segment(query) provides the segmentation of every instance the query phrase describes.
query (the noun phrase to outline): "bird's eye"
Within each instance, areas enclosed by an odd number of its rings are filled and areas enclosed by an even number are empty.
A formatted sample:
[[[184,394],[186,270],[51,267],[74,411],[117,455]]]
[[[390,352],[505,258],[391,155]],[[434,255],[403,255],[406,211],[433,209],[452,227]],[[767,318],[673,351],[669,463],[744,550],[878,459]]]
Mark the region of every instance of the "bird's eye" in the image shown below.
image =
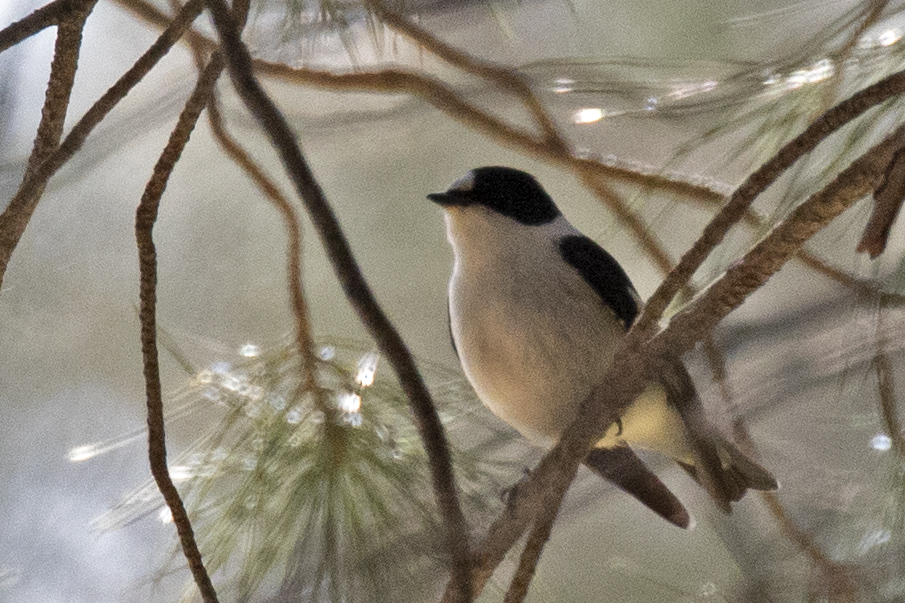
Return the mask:
[[[453,182],[447,191],[468,192],[473,191],[474,185],[474,173],[470,171],[454,182]]]

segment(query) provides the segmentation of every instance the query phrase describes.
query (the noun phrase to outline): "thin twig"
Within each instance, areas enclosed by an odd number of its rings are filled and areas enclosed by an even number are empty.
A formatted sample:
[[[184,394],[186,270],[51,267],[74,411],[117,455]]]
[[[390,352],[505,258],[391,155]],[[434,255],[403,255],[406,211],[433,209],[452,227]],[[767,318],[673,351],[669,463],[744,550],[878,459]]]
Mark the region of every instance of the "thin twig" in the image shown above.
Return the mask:
[[[569,154],[568,144],[562,137],[550,116],[522,75],[512,69],[503,68],[491,62],[480,60],[445,43],[423,28],[396,12],[388,8],[382,0],[366,0],[365,5],[369,8],[383,21],[393,29],[411,39],[421,48],[436,55],[443,60],[467,72],[495,83],[501,88],[519,96],[533,117],[542,134],[544,142],[554,148],[560,153]]]
[[[142,79],[172,47],[202,10],[204,0],[191,0],[155,42],[133,65],[83,116],[61,143],[22,184],[0,218],[0,288],[10,258],[25,228],[47,182],[81,147],[93,129]]]
[[[472,73],[509,82],[508,86],[514,86],[545,132],[541,137],[509,124],[470,103],[445,83],[431,76],[398,68],[342,73],[304,68],[293,68],[283,64],[254,60],[254,68],[258,73],[284,81],[334,90],[385,93],[406,93],[420,98],[459,122],[488,136],[503,145],[533,157],[568,169],[578,176],[634,235],[658,268],[665,274],[674,263],[662,246],[633,211],[604,183],[608,180],[647,187],[713,204],[726,201],[722,194],[704,186],[674,178],[639,172],[628,167],[608,165],[593,157],[581,156],[569,152],[542,106],[531,90],[515,72],[478,60],[447,45],[425,30],[398,16],[391,18],[388,10],[383,14],[408,35],[420,43],[425,43],[439,56]],[[115,0],[142,18],[158,25],[168,23],[165,15],[142,0]],[[192,30],[187,36],[193,42],[209,47],[213,42]]]
[[[303,68],[293,68],[283,64],[253,60],[255,72],[284,81],[328,89],[383,93],[405,93],[420,98],[459,122],[488,136],[503,145],[528,155],[568,169],[580,177],[583,182],[601,182],[605,179],[650,187],[677,195],[688,196],[711,203],[724,201],[723,195],[706,187],[673,178],[638,172],[628,167],[607,165],[597,159],[570,153],[546,112],[531,90],[515,71],[493,66],[464,54],[438,40],[429,33],[406,21],[410,32],[419,39],[426,40],[436,52],[445,56],[454,56],[456,61],[471,72],[498,78],[510,82],[506,86],[514,86],[545,132],[541,137],[505,122],[470,103],[445,83],[429,75],[398,68],[343,73]],[[598,183],[589,187],[637,237],[654,261],[665,273],[672,264],[667,254],[642,222],[612,189],[604,195]],[[168,22],[166,16],[141,0],[115,0],[120,4],[143,18],[158,25]],[[192,42],[209,46],[211,41],[192,30],[186,35]]]
[[[615,356],[616,360],[602,382],[582,405],[576,419],[564,432],[559,442],[543,459],[526,484],[521,486],[515,499],[492,525],[474,555],[472,578],[476,594],[480,592],[487,580],[542,507],[542,500],[557,501],[573,479],[581,459],[629,403],[638,396],[646,383],[648,374],[656,373],[656,365],[664,359],[679,357],[711,332],[715,325],[759,288],[795,254],[806,241],[870,191],[877,183],[897,146],[897,138],[905,132],[903,127],[856,160],[829,184],[798,207],[767,236],[730,268],[693,302],[672,318],[668,326],[655,336],[642,343],[645,333],[634,327],[620,344]]]
[[[469,554],[465,519],[458,501],[447,439],[429,393],[405,344],[377,302],[352,255],[351,250],[331,208],[300,150],[293,133],[280,112],[260,86],[253,73],[251,57],[240,39],[233,22],[222,0],[208,0],[215,26],[222,41],[221,47],[227,58],[235,87],[250,111],[269,135],[306,207],[347,296],[383,353],[392,364],[407,396],[430,464],[434,490],[445,525],[445,538],[451,559],[452,588],[457,594],[455,601],[472,601],[469,579]]]
[[[831,134],[869,109],[905,91],[905,71],[900,71],[862,90],[825,113],[798,136],[788,143],[770,160],[748,177],[744,183],[735,191],[721,211],[711,220],[693,246],[685,253],[677,266],[661,284],[649,300],[636,324],[640,330],[646,330],[662,316],[663,312],[678,292],[685,286],[696,271],[733,226],[741,220],[755,198],[775,181],[800,158],[812,150]]]
[[[441,81],[422,74],[400,69],[386,69],[370,72],[337,73],[306,68],[294,68],[281,64],[257,60],[258,71],[264,75],[275,76],[283,80],[335,90],[408,93],[416,95],[453,118],[511,148],[567,168],[576,173],[582,181],[636,237],[642,247],[651,257],[658,268],[667,273],[673,264],[663,247],[641,221],[605,182],[617,176],[610,167],[590,159],[577,158],[519,128],[510,125],[480,109],[463,98]]]
[[[845,597],[843,601],[855,601],[857,590],[856,586],[849,573],[848,568],[831,560],[826,555],[808,534],[796,526],[790,515],[780,501],[778,495],[773,492],[759,492],[760,496],[766,505],[770,513],[776,521],[782,534],[798,547],[803,553],[809,557],[813,565],[821,574],[825,578],[821,582],[826,585],[831,585],[832,592]],[[736,418],[733,422],[733,433],[736,440],[745,452],[750,455],[755,455],[754,445],[744,421],[740,418]]]
[[[86,11],[90,12],[97,0],[56,0],[42,7],[37,9],[27,16],[9,25],[0,32],[0,53],[45,29],[59,24],[69,16]]]
[[[522,603],[526,597],[543,549],[549,539],[562,502],[563,501],[545,501],[540,515],[536,520],[533,528],[529,535],[521,556],[518,566],[504,598],[504,603]],[[562,496],[566,495],[564,490]]]
[[[212,94],[207,107],[208,121],[215,139],[229,158],[240,167],[283,217],[288,239],[287,254],[287,285],[290,295],[290,303],[296,323],[296,344],[303,363],[303,382],[305,391],[319,392],[315,371],[316,361],[309,306],[305,297],[302,277],[302,236],[300,219],[295,209],[279,188],[247,151],[227,130],[220,107],[216,89]],[[189,42],[198,69],[203,68],[205,46],[190,37]],[[233,13],[247,16],[248,8],[246,0],[241,7],[234,3]],[[174,10],[179,10],[178,0],[170,0]]]
[[[38,167],[58,146],[63,133],[64,125],[79,59],[84,25],[96,2],[92,0],[79,6],[68,14],[61,16],[59,21],[50,77],[46,90],[45,101],[42,111],[42,118],[38,127],[31,154],[26,165],[23,181],[27,181],[34,173]]]
[[[247,175],[281,214],[288,237],[287,260],[287,274],[291,305],[296,324],[296,344],[303,361],[305,390],[314,392],[318,390],[314,368],[316,362],[309,309],[305,297],[301,274],[302,237],[299,216],[295,209],[274,183],[248,153],[226,129],[219,108],[219,103],[215,94],[211,97],[208,107],[209,122],[215,138],[223,150]]]
[[[170,175],[182,152],[224,66],[220,54],[214,54],[209,64],[201,74],[194,90],[187,102],[147,184],[136,213],[135,231],[139,254],[140,276],[140,304],[141,338],[147,401],[148,449],[151,472],[170,511],[179,536],[183,552],[203,600],[207,603],[218,602],[217,595],[203,562],[187,512],[168,471],[164,417],[156,338],[156,303],[157,261],[153,233],[161,199]]]
[[[884,306],[882,303],[878,309],[877,324],[877,353],[874,359],[874,364],[877,375],[880,406],[881,414],[886,431],[900,460],[905,460],[905,436],[903,436],[902,426],[898,416],[896,399],[893,378],[893,372],[891,363],[885,349],[884,335],[882,330]]]
[[[812,540],[809,535],[797,527],[779,501],[778,496],[773,492],[759,492],[783,534],[800,548],[811,560],[815,567],[819,569],[823,579],[819,581],[826,591],[834,597],[830,600],[834,603],[854,603],[858,600],[856,583],[853,579],[848,568],[831,560]]]
[[[819,113],[831,107],[834,102],[844,76],[851,53],[857,46],[863,34],[878,21],[888,3],[888,0],[870,0],[861,7],[864,17],[854,30],[850,34],[844,43],[834,54],[835,64],[838,65],[836,72],[822,92]],[[817,117],[818,113],[810,117]]]

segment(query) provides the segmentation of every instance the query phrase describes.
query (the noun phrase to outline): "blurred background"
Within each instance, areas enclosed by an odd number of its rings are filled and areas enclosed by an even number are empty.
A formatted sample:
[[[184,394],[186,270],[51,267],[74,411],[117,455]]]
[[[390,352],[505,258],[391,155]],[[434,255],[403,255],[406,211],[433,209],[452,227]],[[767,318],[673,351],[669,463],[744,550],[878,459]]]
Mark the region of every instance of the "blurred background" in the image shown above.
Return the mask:
[[[679,531],[597,477],[581,473],[547,547],[528,601],[905,601],[905,477],[894,426],[881,403],[878,370],[891,382],[894,401],[903,380],[903,227],[895,225],[886,253],[874,262],[854,250],[871,207],[865,199],[807,246],[814,259],[870,285],[868,294],[793,260],[717,329],[712,338],[725,361],[726,379],[719,384],[703,349],[685,358],[713,420],[729,434],[748,434],[763,465],[772,470],[783,486],[769,501],[751,493],[725,517],[675,464],[644,456],[698,520],[694,530]],[[90,137],[84,148],[52,180],[8,267],[0,300],[0,602],[173,601],[192,591],[175,549],[175,531],[146,482],[144,395],[137,315],[138,272],[133,215],[146,181],[197,75],[189,48],[179,44]],[[905,64],[901,4],[860,2],[495,0],[450,2],[422,1],[406,4],[404,12],[438,37],[480,58],[519,69],[577,152],[645,172],[660,172],[726,193],[827,107]],[[411,95],[332,92],[274,80],[264,80],[292,125],[376,295],[423,366],[462,458],[470,521],[477,535],[500,508],[500,493],[541,457],[471,399],[449,344],[445,296],[452,261],[440,210],[425,199],[474,166],[509,165],[535,173],[574,225],[609,249],[647,298],[664,276],[639,242],[571,172],[501,145]],[[249,381],[283,363],[293,322],[286,285],[286,237],[281,217],[219,148],[203,118],[170,181],[154,232],[159,256],[158,319],[167,336],[162,369],[168,407],[177,415],[168,425],[170,452],[185,470],[179,487],[189,489],[211,452],[198,433],[230,433],[216,449],[246,446],[228,403],[202,386],[228,387],[225,374]],[[246,37],[257,58],[338,71],[402,65],[440,77],[470,102],[518,125],[531,124],[517,99],[486,81],[458,72],[373,19],[356,3],[254,2]],[[755,205],[762,225],[737,228],[694,279],[700,288],[721,273],[775,222],[901,121],[901,103],[895,99],[838,134],[790,172]],[[55,38],[52,28],[0,54],[0,209],[18,189],[39,118]],[[344,298],[313,230],[304,225],[303,279],[320,356],[370,404],[358,374],[373,345]],[[87,21],[68,127],[153,43],[160,30],[112,0],[101,0]],[[694,242],[713,207],[660,189],[613,183],[614,190],[634,210],[674,262]],[[381,544],[418,586],[368,579],[347,591],[298,587],[300,600],[434,600],[442,577],[429,544],[408,549],[385,533]],[[232,584],[244,559],[262,557],[252,537],[228,545],[214,583],[231,584],[221,600],[279,601],[283,558]],[[223,77],[218,87],[229,129],[289,194],[278,159]],[[377,360],[374,407],[394,399],[402,410],[373,424],[396,429],[391,451],[420,458],[388,365]],[[372,562],[334,563],[323,543],[307,551],[325,559],[332,586]],[[29,0],[6,0],[0,4],[2,28],[42,4]],[[197,486],[191,500],[210,529],[225,530]],[[481,601],[501,600],[511,562],[486,589]],[[252,503],[229,527],[256,529]],[[431,500],[423,468],[411,466],[420,497]],[[246,487],[241,471],[218,465],[215,473]],[[303,555],[300,534],[286,529],[287,549]],[[213,38],[206,14],[195,26]],[[233,490],[211,498],[228,507]]]

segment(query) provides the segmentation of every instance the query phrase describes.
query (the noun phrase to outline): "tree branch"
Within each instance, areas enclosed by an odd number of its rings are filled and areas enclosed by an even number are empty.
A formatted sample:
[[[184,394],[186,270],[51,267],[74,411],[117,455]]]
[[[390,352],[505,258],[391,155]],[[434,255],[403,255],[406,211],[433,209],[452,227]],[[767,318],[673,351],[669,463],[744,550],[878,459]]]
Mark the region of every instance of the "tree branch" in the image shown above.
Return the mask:
[[[871,108],[905,91],[905,71],[901,71],[862,90],[825,113],[798,136],[783,146],[775,156],[747,178],[745,182],[735,191],[721,211],[708,224],[694,245],[685,254],[675,268],[661,284],[649,300],[636,324],[639,329],[646,330],[659,320],[668,305],[734,225],[741,220],[755,198],[774,182],[801,157],[808,153],[830,135]]]
[[[60,24],[71,16],[81,13],[89,14],[97,0],[56,0],[42,7],[37,9],[27,16],[11,24],[0,31],[0,53],[47,28]]]
[[[354,259],[345,236],[298,146],[294,135],[280,112],[263,90],[253,74],[251,57],[241,40],[222,0],[208,0],[235,87],[248,108],[268,134],[307,209],[347,296],[383,353],[392,364],[407,396],[430,463],[434,490],[445,525],[445,539],[451,558],[451,587],[456,601],[472,601],[469,581],[469,560],[466,524],[458,500],[446,436],[429,393],[405,344],[378,304]]]
[[[170,175],[182,152],[200,115],[207,103],[224,65],[220,54],[214,54],[208,65],[200,75],[197,85],[187,102],[147,184],[136,213],[135,231],[139,254],[140,276],[140,314],[142,351],[147,402],[148,450],[151,472],[171,513],[178,532],[184,555],[203,599],[207,603],[217,603],[217,595],[202,560],[190,521],[182,500],[168,472],[164,417],[156,338],[156,303],[157,261],[153,233],[161,199]]]
[[[460,69],[477,76],[495,83],[501,88],[518,96],[530,112],[541,131],[544,143],[562,154],[569,154],[568,145],[559,132],[553,121],[524,78],[517,71],[500,67],[492,63],[480,60],[441,41],[431,33],[396,12],[389,9],[382,0],[366,0],[365,5],[390,27],[409,38],[422,48]]]
[[[798,207],[767,236],[729,269],[690,305],[673,317],[665,329],[643,343],[644,332],[634,326],[615,354],[616,361],[600,384],[582,405],[576,419],[562,435],[558,444],[545,456],[529,481],[519,489],[517,497],[491,526],[486,536],[474,554],[472,578],[476,594],[480,591],[506,553],[521,536],[528,524],[543,506],[544,500],[557,504],[573,479],[581,460],[606,429],[642,390],[650,374],[656,374],[656,367],[666,359],[679,357],[711,332],[715,325],[760,287],[792,257],[807,240],[875,187],[898,144],[898,137],[905,133],[905,127],[901,127],[846,168],[829,184]]]
[[[0,288],[10,258],[21,236],[25,229],[43,190],[49,178],[78,151],[95,126],[103,120],[106,116],[156,64],[172,47],[203,8],[203,0],[190,0],[169,26],[157,40],[109,90],[88,110],[62,142],[24,181],[0,218]]]
[[[58,146],[62,134],[79,59],[84,25],[97,0],[81,3],[66,13],[58,14],[57,36],[49,80],[46,90],[41,119],[19,191],[0,216],[0,288],[7,264],[25,229],[43,193],[43,184],[23,194],[26,185],[34,176],[39,166]],[[59,5],[57,9],[69,8],[69,5]]]
[[[535,520],[534,526],[528,538],[520,559],[519,564],[504,598],[504,603],[522,603],[527,595],[544,547],[549,539],[566,491],[563,490],[559,500],[552,500],[544,501],[539,517]]]
[[[657,265],[666,273],[673,262],[643,223],[610,188],[605,194],[595,182],[602,183],[606,179],[642,186],[646,186],[712,203],[724,201],[724,195],[705,187],[673,178],[638,172],[628,167],[605,164],[592,157],[578,156],[569,152],[542,106],[527,85],[515,71],[497,67],[464,54],[440,41],[424,30],[397,16],[400,26],[418,40],[425,40],[438,55],[452,57],[470,72],[504,80],[503,87],[515,86],[537,121],[550,124],[544,128],[546,135],[540,137],[505,122],[470,103],[443,82],[431,76],[398,68],[342,73],[294,67],[255,59],[252,64],[258,73],[293,83],[335,90],[384,93],[405,93],[420,98],[452,118],[488,136],[503,145],[535,158],[569,169],[579,176],[624,225],[633,232]],[[160,25],[168,23],[167,16],[141,0],[115,0],[147,21]],[[191,30],[186,37],[207,47],[213,42]]]

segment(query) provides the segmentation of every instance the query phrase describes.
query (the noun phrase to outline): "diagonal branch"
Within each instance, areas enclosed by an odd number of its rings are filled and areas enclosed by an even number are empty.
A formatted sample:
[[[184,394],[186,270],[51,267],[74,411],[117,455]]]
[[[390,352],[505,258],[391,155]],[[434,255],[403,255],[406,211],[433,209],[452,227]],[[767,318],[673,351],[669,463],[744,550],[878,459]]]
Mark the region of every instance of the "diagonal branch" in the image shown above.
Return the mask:
[[[320,187],[316,181],[285,119],[254,77],[251,59],[222,0],[208,0],[235,87],[249,109],[270,137],[306,206],[346,294],[383,353],[392,364],[407,396],[430,463],[434,490],[445,525],[445,538],[451,558],[451,590],[456,601],[472,601],[471,588],[469,581],[469,556],[466,523],[458,500],[447,439],[429,393],[405,344],[375,299],[352,254],[348,243]]]
[[[661,271],[666,275],[673,265],[672,260],[637,217],[606,184],[607,180],[622,181],[635,185],[651,187],[673,193],[681,199],[694,200],[709,209],[723,206],[726,199],[721,193],[703,186],[671,177],[652,183],[649,175],[605,165],[595,158],[548,152],[548,147],[527,132],[509,125],[468,102],[442,81],[420,73],[394,68],[371,72],[338,73],[300,68],[300,69],[256,59],[252,62],[259,73],[287,82],[336,90],[383,93],[406,93],[419,98],[468,127],[478,130],[503,145],[572,170],[630,229]],[[465,55],[455,56],[458,51],[405,20],[412,39],[428,45],[437,55],[467,71],[481,76],[483,66],[506,74],[510,71]],[[876,286],[829,265],[806,250],[802,250],[798,258],[805,265],[853,290],[859,295],[875,297],[880,293]],[[143,0],[114,0],[140,18],[161,27],[165,27],[171,22],[165,14]],[[185,35],[193,45],[209,50],[217,47],[214,42],[191,28]],[[764,226],[764,221],[748,209],[745,213],[745,221],[756,228]]]
[[[673,263],[660,244],[622,199],[610,189],[604,194],[598,185],[589,185],[590,181],[602,182],[606,179],[655,189],[712,203],[723,202],[723,195],[706,187],[674,178],[639,172],[627,166],[605,164],[598,159],[571,153],[533,92],[516,71],[495,66],[465,54],[447,45],[424,30],[397,15],[393,22],[419,42],[423,41],[439,56],[450,59],[469,72],[492,78],[505,89],[515,88],[546,133],[540,137],[509,124],[468,102],[445,83],[431,76],[398,68],[342,73],[302,68],[295,69],[286,65],[254,59],[254,69],[261,74],[298,84],[311,85],[327,89],[385,93],[405,93],[422,99],[452,118],[488,136],[503,145],[535,158],[569,169],[578,175],[623,224],[635,234],[656,265],[666,273]],[[139,17],[161,26],[168,22],[167,16],[142,0],[115,0]],[[193,42],[209,48],[213,42],[191,29],[186,36]]]
[[[411,39],[422,48],[434,54],[451,65],[497,84],[501,89],[509,91],[520,97],[543,134],[544,143],[559,153],[569,153],[568,146],[545,109],[525,79],[516,70],[503,68],[491,62],[480,60],[441,41],[429,32],[396,12],[389,9],[382,0],[366,0],[365,5],[390,27]]]
[[[826,112],[799,135],[787,144],[769,161],[748,177],[744,183],[735,191],[721,211],[708,224],[694,245],[686,253],[649,300],[636,324],[639,329],[646,330],[659,320],[668,305],[734,225],[740,221],[756,197],[778,179],[786,170],[830,135],[868,110],[889,99],[905,92],[905,71],[900,71],[862,90]]]
[[[635,327],[620,345],[615,355],[616,361],[602,382],[583,404],[576,420],[564,433],[559,442],[543,459],[529,481],[520,488],[517,497],[493,524],[474,555],[472,578],[476,594],[480,592],[494,570],[547,501],[556,505],[573,479],[580,461],[592,445],[644,387],[647,377],[663,359],[679,357],[711,332],[714,326],[768,280],[814,235],[876,186],[898,145],[898,139],[905,131],[901,126],[897,131],[856,160],[829,184],[798,207],[766,237],[729,269],[697,299],[674,317],[667,328],[643,343],[644,332]]]
[[[544,502],[541,512],[537,518],[523,550],[517,569],[504,598],[504,603],[522,603],[527,595],[544,547],[550,537],[565,491],[563,490],[559,500],[548,500]]]
[[[807,555],[815,567],[821,574],[822,579],[818,583],[824,592],[831,595],[830,601],[837,603],[856,603],[858,599],[857,583],[846,566],[832,560],[815,544],[810,536],[795,524],[780,502],[776,492],[761,492],[760,494],[771,514],[776,520],[781,532]]]
[[[47,28],[61,24],[70,17],[83,12],[87,15],[98,0],[56,0],[42,7],[37,9],[27,16],[11,24],[0,31],[0,53]]]
[[[202,10],[204,0],[190,0],[169,26],[155,42],[111,88],[97,100],[73,128],[60,145],[26,178],[0,218],[0,287],[12,253],[26,226],[47,182],[81,147],[91,132],[106,116],[142,79],[172,47]]]
[[[222,57],[215,53],[200,76],[194,91],[188,100],[147,184],[136,213],[135,231],[139,254],[140,280],[140,310],[142,353],[146,386],[149,460],[152,474],[172,515],[188,565],[205,603],[217,603],[217,595],[203,562],[186,509],[168,472],[164,417],[156,338],[156,308],[157,258],[153,235],[153,228],[157,218],[160,202],[169,178],[199,118],[211,95],[215,84],[224,67]]]
[[[43,192],[43,183],[31,191],[23,192],[43,161],[57,149],[63,130],[79,59],[84,25],[97,0],[79,4],[69,13],[58,15],[57,35],[41,119],[19,192],[0,215],[0,286],[9,260],[35,210]],[[70,5],[57,5],[65,8]]]
[[[288,82],[336,90],[384,93],[407,93],[422,99],[454,119],[489,136],[504,145],[532,156],[572,170],[614,213],[633,233],[661,271],[667,274],[673,262],[632,211],[610,190],[601,190],[601,184],[607,180],[620,181],[634,185],[650,187],[700,202],[709,209],[726,201],[723,195],[706,187],[677,179],[639,173],[631,169],[607,165],[592,157],[580,157],[556,150],[527,132],[509,125],[468,102],[443,82],[420,73],[394,68],[368,72],[339,73],[301,68],[295,69],[286,65],[255,59],[254,66],[259,73]],[[514,80],[516,88],[526,86],[517,73],[466,54],[444,43],[428,32],[386,8],[376,0],[371,0],[376,12],[390,25],[446,61],[472,74],[494,80]],[[806,265],[855,290],[860,294],[877,295],[876,287],[829,266],[803,249],[801,259]],[[170,22],[166,15],[142,0],[115,0],[142,19],[162,27]],[[191,29],[187,35],[191,42],[207,49],[215,47],[214,42]],[[746,211],[746,221],[757,227],[762,223]],[[543,107],[535,104],[531,109],[537,120],[543,112]],[[523,96],[529,104],[536,99],[529,87],[530,97]]]

